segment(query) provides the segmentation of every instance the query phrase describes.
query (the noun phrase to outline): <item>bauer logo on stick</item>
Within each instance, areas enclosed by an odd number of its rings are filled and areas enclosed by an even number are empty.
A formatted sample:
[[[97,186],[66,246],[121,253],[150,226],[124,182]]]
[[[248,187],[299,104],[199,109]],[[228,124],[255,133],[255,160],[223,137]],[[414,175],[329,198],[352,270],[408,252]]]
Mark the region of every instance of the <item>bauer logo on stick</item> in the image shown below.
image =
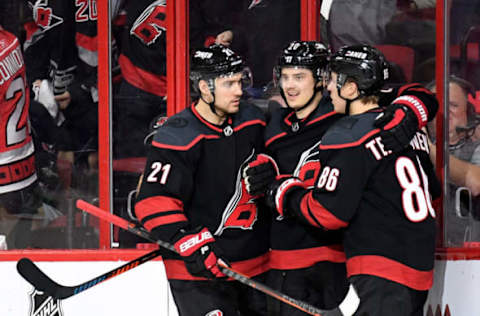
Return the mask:
[[[48,295],[35,289],[29,293],[30,297],[30,311],[29,316],[63,316],[60,301],[59,299],[55,299]]]

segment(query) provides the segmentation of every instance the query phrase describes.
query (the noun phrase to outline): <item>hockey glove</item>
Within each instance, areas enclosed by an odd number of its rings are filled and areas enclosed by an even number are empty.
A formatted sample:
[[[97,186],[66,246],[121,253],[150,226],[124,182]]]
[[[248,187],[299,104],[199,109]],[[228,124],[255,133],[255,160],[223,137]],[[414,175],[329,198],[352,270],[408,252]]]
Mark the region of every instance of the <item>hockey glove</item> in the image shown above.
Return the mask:
[[[296,177],[278,176],[276,180],[268,186],[265,196],[265,202],[268,207],[275,209],[277,213],[281,216],[288,216],[286,208],[285,199],[288,193],[299,187],[305,188],[306,184]]]
[[[212,279],[218,277],[226,277],[220,270],[217,264],[218,259],[215,253],[215,240],[208,229],[199,227],[191,231],[180,230],[180,234],[176,239],[174,246],[177,251],[182,257],[186,265],[188,272],[194,276]]]
[[[279,170],[277,165],[273,158],[267,155],[263,154],[258,154],[253,161],[247,164],[243,171],[243,179],[244,177],[247,192],[253,196],[263,195],[269,184],[271,184],[279,174]]]
[[[401,96],[393,101],[393,103],[388,107],[376,118],[375,126],[382,129],[381,133],[382,141],[386,150],[390,150],[394,152],[399,152],[409,145],[409,144],[416,132],[426,125],[427,121],[426,109],[425,108],[420,100],[412,96]],[[412,110],[413,106],[416,110]]]

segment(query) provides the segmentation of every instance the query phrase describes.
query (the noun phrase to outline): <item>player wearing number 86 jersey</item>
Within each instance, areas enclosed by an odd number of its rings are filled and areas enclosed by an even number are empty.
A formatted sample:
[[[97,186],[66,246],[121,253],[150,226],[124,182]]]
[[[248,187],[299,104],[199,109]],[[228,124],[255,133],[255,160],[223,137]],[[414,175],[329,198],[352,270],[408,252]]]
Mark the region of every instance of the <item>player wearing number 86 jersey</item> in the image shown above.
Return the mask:
[[[268,204],[274,204],[278,212],[285,216],[293,216],[305,223],[323,230],[344,229],[344,248],[346,256],[347,274],[360,299],[358,308],[354,315],[423,315],[423,306],[429,289],[432,285],[435,242],[435,212],[430,198],[440,196],[440,187],[428,154],[427,136],[419,131],[407,148],[402,151],[393,153],[385,149],[379,129],[375,127],[375,120],[382,111],[378,104],[378,90],[381,85],[384,72],[384,59],[380,52],[368,46],[355,46],[342,49],[332,56],[330,63],[331,79],[327,86],[336,112],[349,114],[333,124],[322,137],[319,147],[319,159],[320,169],[313,188],[308,189],[297,180],[284,185],[276,183],[267,194]],[[417,96],[428,102],[436,102],[433,96],[423,92]]]

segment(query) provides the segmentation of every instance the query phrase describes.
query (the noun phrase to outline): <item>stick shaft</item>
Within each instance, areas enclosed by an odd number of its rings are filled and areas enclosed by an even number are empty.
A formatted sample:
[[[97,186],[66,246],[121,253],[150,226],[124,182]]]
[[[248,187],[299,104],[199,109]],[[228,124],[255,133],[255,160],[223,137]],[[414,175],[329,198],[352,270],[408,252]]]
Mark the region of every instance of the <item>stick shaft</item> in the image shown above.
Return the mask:
[[[311,315],[318,316],[325,312],[325,310],[321,310],[305,302],[293,298],[287,295],[277,291],[240,273],[225,265],[219,262],[219,266],[224,274],[246,285],[256,289],[289,305],[305,312]],[[156,243],[163,247],[172,251],[176,252],[175,248],[169,243],[157,240],[147,231],[141,228],[137,228],[134,224],[127,221],[115,215],[105,211],[96,206],[79,199],[76,204],[78,208],[92,215],[125,229],[134,234]]]

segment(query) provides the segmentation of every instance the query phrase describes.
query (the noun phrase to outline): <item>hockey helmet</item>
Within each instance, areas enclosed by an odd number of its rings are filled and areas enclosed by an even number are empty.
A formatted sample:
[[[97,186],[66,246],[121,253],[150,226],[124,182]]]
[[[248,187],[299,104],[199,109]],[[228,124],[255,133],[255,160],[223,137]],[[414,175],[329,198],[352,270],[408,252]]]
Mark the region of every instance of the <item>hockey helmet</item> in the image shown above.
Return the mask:
[[[322,80],[328,64],[329,52],[325,46],[322,43],[313,41],[294,41],[285,47],[281,55],[278,60],[277,64],[274,68],[274,82],[278,84],[281,76],[281,69],[285,67],[299,67],[306,68],[311,70],[316,80]]]
[[[198,91],[198,82],[201,80],[206,80],[209,85],[210,91],[214,91],[214,79],[218,77],[228,77],[238,73],[242,73],[242,83],[244,88],[250,86],[252,77],[248,68],[246,67],[243,59],[229,48],[220,44],[214,44],[206,48],[202,48],[194,51],[191,60],[190,78],[196,91]]]
[[[383,54],[377,49],[368,45],[355,45],[351,46],[345,46],[341,48],[335,53],[331,57],[329,65],[330,70],[338,74],[336,85],[339,90],[348,79],[353,79],[359,88],[360,95],[367,96],[374,95],[380,91],[386,81],[389,77],[389,73],[388,64]]]

